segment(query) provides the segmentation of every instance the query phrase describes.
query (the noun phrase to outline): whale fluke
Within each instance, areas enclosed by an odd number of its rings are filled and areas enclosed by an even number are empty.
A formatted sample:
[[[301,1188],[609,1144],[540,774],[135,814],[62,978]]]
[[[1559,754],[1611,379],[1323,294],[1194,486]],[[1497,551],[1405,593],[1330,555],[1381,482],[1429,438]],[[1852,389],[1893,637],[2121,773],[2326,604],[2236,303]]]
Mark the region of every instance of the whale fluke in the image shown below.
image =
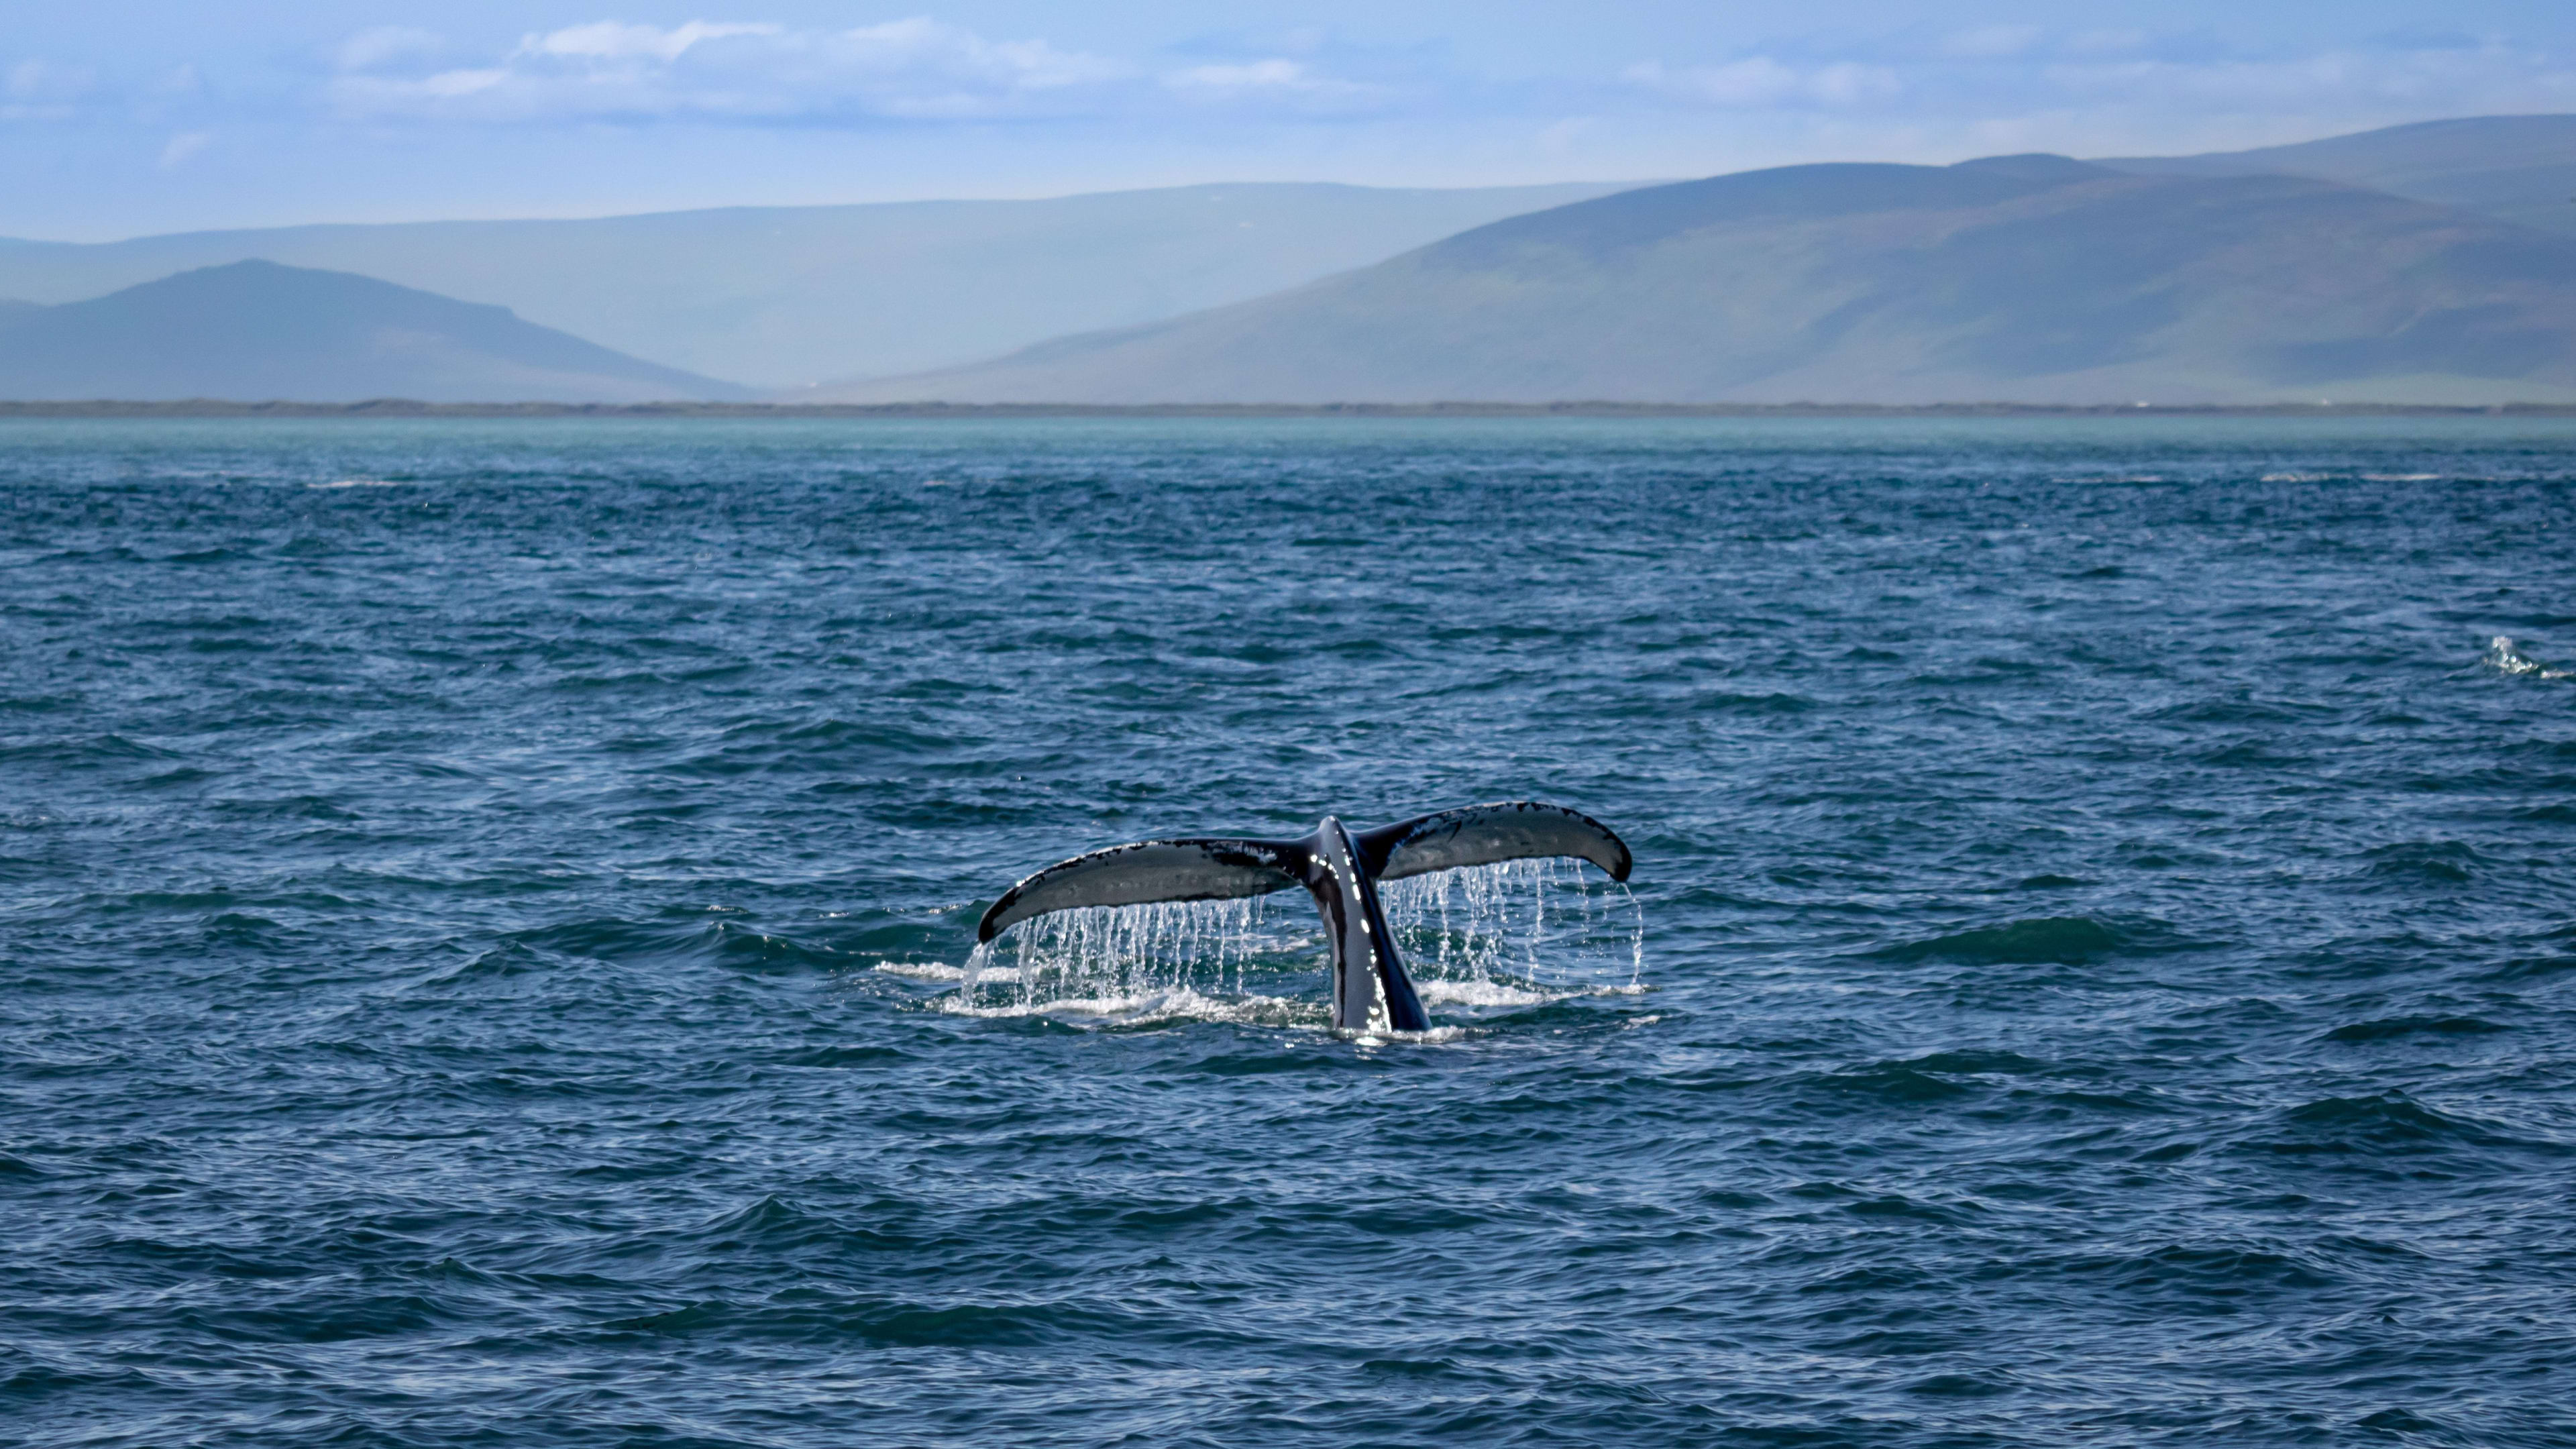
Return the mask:
[[[1400,879],[1438,871],[1529,858],[1569,857],[1586,860],[1604,870],[1614,881],[1626,881],[1633,865],[1630,851],[1614,833],[1593,818],[1564,807],[1532,802],[1510,802],[1455,808],[1357,834],[1353,839],[1372,874],[1380,880]]]
[[[981,918],[976,939],[984,943],[1019,921],[1065,909],[1258,896],[1306,883],[1307,859],[1302,842],[1237,839],[1176,839],[1140,842],[1087,853],[1041,870],[1008,889]]]
[[[1524,858],[1565,857],[1588,861],[1622,882],[1631,874],[1632,854],[1612,831],[1579,811],[1535,802],[1505,802],[1440,811],[1356,835],[1329,816],[1305,839],[1196,838],[1153,840],[1095,851],[1040,870],[1006,891],[983,916],[976,932],[979,944],[1032,917],[1069,909],[1258,896],[1296,885],[1306,886],[1322,914],[1334,950],[1334,1026],[1355,1030],[1381,1014],[1393,1030],[1423,1031],[1429,1025],[1385,922],[1376,882]]]

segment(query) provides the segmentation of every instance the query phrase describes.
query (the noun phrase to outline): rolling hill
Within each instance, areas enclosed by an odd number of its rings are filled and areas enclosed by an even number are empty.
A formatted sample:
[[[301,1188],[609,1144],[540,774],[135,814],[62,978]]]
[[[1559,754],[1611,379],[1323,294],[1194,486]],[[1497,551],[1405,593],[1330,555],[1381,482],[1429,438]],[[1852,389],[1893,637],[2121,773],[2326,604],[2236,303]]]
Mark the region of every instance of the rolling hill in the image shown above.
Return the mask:
[[[1940,402],[2576,401],[2576,240],[2477,214],[2324,181],[2290,177],[2137,174],[2036,154],[1937,166],[1804,165],[1636,190],[1489,224],[1361,271],[1168,322],[1064,338],[975,366],[828,390],[851,401],[1282,402],[1481,400]]]
[[[741,398],[749,394],[737,386],[652,364],[520,319],[504,308],[466,303],[362,276],[247,261],[185,272],[83,302],[0,309],[0,397],[13,400],[168,399],[351,401],[390,397],[453,402],[604,401]]]
[[[1150,321],[1255,296],[1377,261],[1487,221],[1619,190],[1611,183],[1441,190],[1286,184],[1198,186],[1025,201],[963,201],[714,210],[605,218],[318,226],[157,236],[97,245],[0,239],[0,295],[64,303],[192,269],[251,259],[362,274],[450,296],[507,306],[526,319],[672,366],[776,389],[962,363],[1067,332]]]
[[[2294,144],[2236,152],[2162,158],[2112,158],[2095,164],[2142,174],[2221,176],[2272,174],[2301,176],[2375,189],[2411,199],[2466,209],[2529,226],[2576,235],[2576,114],[2461,118],[2412,124]]]

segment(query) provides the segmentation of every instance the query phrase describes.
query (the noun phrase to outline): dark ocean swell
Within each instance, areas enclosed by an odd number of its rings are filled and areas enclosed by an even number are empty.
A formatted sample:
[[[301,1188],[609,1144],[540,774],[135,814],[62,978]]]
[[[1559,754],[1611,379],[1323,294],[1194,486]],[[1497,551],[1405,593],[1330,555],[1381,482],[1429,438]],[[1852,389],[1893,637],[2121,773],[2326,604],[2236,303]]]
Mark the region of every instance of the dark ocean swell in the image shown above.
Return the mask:
[[[7,421],[0,445],[0,1443],[53,1446],[1641,1445],[2516,1444],[2576,1443],[2576,906],[2576,425],[2546,419],[2023,419],[1936,421]],[[1388,887],[1435,1029],[1415,1038],[1330,1031],[1320,933],[1302,897],[1049,918],[974,954],[976,916],[1013,879],[1074,851],[1162,833],[1282,833],[1522,796],[1568,802],[1614,824],[1638,857],[1626,889],[1575,866],[1518,866]]]

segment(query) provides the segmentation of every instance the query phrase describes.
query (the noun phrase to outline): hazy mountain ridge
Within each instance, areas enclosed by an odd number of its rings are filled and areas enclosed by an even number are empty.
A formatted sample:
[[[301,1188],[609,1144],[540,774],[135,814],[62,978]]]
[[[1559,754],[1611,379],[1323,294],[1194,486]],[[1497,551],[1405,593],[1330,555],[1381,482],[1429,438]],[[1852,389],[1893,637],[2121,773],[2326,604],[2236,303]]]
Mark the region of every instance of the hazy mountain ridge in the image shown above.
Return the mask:
[[[2576,182],[2576,115],[2433,122],[2250,152],[2087,163],[2049,154],[1990,158],[1944,167],[1848,162],[1741,172],[1678,184],[1401,192],[1327,186],[1194,187],[1015,203],[934,203],[677,213],[586,222],[467,222],[205,234],[92,246],[0,241],[0,290],[49,297],[184,256],[256,247],[375,253],[391,267],[443,269],[466,291],[517,289],[621,331],[843,376],[930,346],[985,360],[780,394],[787,401],[1125,404],[1526,402],[2161,403],[2576,401],[2576,234],[2515,224]],[[58,306],[0,299],[0,396],[33,400],[210,398],[330,402],[397,395],[444,402],[735,400],[750,390],[528,322],[506,310],[349,273],[263,264],[204,268]],[[1570,193],[1585,199],[1424,236],[1438,218]],[[1266,274],[1304,283],[1189,313],[1183,299],[1245,287]],[[1400,233],[1428,244],[1361,266]]]
[[[1834,165],[1780,168],[1634,191],[1491,224],[1379,265],[1277,296],[1151,326],[1060,340],[979,366],[830,392],[848,401],[1269,402],[1604,399],[1683,402],[2276,401],[2337,394],[2426,402],[2576,399],[2576,241],[2460,211],[2326,182],[2279,176],[2201,177],[2130,174],[2051,155],[1934,166]]]
[[[25,400],[182,399],[353,401],[382,397],[464,402],[559,401],[639,402],[667,399],[748,397],[745,388],[642,361],[518,318],[505,308],[467,303],[357,275],[246,261],[186,272],[85,301],[0,311],[0,397]]]
[[[2576,115],[2459,117],[2245,151],[2190,156],[2109,158],[2095,164],[2137,173],[2209,176],[2267,174],[2297,175],[2369,188],[2415,200],[2464,208],[2540,229],[2576,234]]]
[[[361,274],[449,296],[508,306],[523,317],[662,364],[776,389],[964,363],[1065,333],[1149,321],[1256,296],[1378,260],[1494,219],[1615,191],[1630,183],[1573,184],[1446,190],[1295,184],[1211,185],[1021,201],[947,201],[680,212],[581,220],[460,221],[196,233],[87,244],[0,240],[0,294],[59,304],[195,268],[249,259]]]

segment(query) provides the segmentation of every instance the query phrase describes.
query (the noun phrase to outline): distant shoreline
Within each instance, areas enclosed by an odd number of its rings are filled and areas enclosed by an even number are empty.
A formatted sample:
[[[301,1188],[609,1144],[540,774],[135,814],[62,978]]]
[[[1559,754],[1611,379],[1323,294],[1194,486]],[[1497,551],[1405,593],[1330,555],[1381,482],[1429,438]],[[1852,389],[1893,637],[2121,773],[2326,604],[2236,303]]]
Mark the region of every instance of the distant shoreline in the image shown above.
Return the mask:
[[[1959,403],[1908,405],[1838,404],[1661,404],[1590,401],[1527,404],[1507,403],[1166,404],[1120,405],[1009,403],[780,404],[679,402],[628,404],[552,403],[425,403],[400,398],[351,403],[231,402],[214,400],[33,402],[0,401],[0,418],[840,418],[931,419],[1059,418],[1729,418],[1792,417],[1855,418],[2194,416],[2298,417],[2317,416],[2459,416],[2576,417],[2576,404],[2526,403],[2459,405],[2377,403],[2220,405]]]

